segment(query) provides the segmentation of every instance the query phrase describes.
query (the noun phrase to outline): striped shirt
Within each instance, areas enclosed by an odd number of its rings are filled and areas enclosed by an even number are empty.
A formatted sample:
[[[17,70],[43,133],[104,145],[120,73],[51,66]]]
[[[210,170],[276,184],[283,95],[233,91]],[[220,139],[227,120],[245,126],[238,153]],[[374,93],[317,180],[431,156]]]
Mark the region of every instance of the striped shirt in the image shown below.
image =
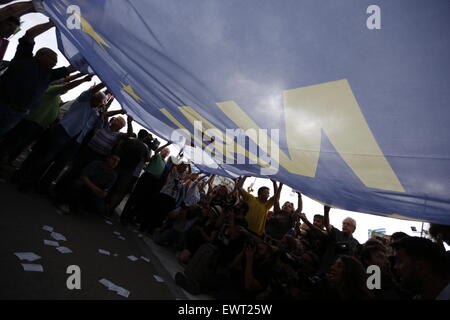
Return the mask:
[[[75,142],[80,143],[86,135],[93,127],[97,125],[99,117],[99,114],[97,110],[91,107],[91,103],[90,102],[93,96],[92,92],[90,90],[86,90],[73,102],[70,108],[61,120],[60,124],[66,132],[70,137],[74,137],[78,135]]]
[[[108,126],[98,130],[88,144],[88,147],[94,151],[102,155],[107,156],[115,145],[121,136],[125,134],[118,132],[112,131],[110,127]]]

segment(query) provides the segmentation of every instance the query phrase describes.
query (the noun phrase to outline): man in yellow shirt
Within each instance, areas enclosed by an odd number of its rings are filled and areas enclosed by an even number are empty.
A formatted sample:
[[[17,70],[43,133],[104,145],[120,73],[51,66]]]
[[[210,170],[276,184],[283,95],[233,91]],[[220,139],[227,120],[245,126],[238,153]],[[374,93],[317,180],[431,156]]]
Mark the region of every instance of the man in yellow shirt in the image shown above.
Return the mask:
[[[258,196],[256,197],[249,193],[245,191],[242,187],[245,181],[246,177],[237,180],[236,189],[240,191],[243,197],[244,201],[248,204],[249,208],[247,213],[246,218],[248,225],[249,230],[259,235],[264,234],[267,215],[269,210],[279,199],[281,191],[282,184],[281,183],[278,189],[276,186],[276,182],[272,180],[274,186],[275,194],[269,200],[270,192],[269,187],[262,187],[258,189]]]

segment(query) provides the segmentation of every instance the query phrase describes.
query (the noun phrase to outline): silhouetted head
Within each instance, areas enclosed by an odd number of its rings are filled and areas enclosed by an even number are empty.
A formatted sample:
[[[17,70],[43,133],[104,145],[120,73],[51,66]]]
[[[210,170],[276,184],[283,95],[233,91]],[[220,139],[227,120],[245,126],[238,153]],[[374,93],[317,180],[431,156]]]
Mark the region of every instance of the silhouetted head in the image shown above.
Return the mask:
[[[324,225],[323,226],[324,216],[322,215],[316,214],[315,216],[314,214],[313,220],[313,224],[317,227],[321,229],[323,229]]]
[[[57,65],[57,56],[56,52],[55,52],[49,48],[41,48],[36,52],[35,59],[46,69],[50,70]]]
[[[428,239],[417,237],[407,237],[391,244],[395,251],[395,255],[396,259],[394,267],[396,274],[400,279],[400,283],[403,288],[417,294],[423,286],[425,282],[429,281],[432,276],[437,276],[446,279],[449,277],[449,269],[448,262],[445,255],[445,250],[440,247],[435,243]]]
[[[143,129],[141,129],[138,133],[137,138],[142,141],[143,140],[149,136],[149,132],[147,130]]]
[[[447,243],[447,245],[450,245],[450,225],[448,225],[432,224],[434,223],[430,224],[429,232],[432,237],[436,240],[439,241],[443,241]]]
[[[117,132],[121,130],[126,124],[126,122],[124,118],[119,116],[114,118],[110,121],[110,129],[115,132]]]
[[[97,92],[91,99],[90,103],[92,108],[101,108],[104,106],[106,99],[106,95],[102,92]]]

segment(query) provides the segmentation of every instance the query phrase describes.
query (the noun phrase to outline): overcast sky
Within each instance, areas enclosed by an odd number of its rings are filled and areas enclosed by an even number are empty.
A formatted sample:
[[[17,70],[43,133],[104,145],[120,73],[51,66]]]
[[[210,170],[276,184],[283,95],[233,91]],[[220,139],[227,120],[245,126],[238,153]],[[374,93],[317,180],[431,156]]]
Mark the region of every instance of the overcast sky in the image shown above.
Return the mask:
[[[368,229],[386,228],[386,233],[391,234],[397,231],[402,231],[410,235],[420,235],[422,223],[418,222],[388,218],[343,210],[332,209],[330,215],[330,223],[341,230],[342,220],[348,217],[354,218],[357,222],[357,227],[354,236],[361,243],[365,242],[368,238]],[[37,24],[47,22],[49,18],[37,13],[33,13],[22,17],[22,31],[12,38],[4,59],[9,61],[14,55],[17,41],[24,33],[29,28]],[[58,53],[58,67],[70,64],[59,51],[57,45],[55,33],[55,28],[36,38],[35,51],[43,47],[49,47]],[[323,214],[323,206],[319,203],[304,197],[304,203],[303,210],[311,221],[314,214]],[[87,89],[95,83],[100,83],[99,79],[95,77],[90,83],[86,83],[66,94],[61,98],[65,101],[71,100],[75,98],[83,91]],[[261,185],[269,186],[273,195],[272,184],[269,180],[261,179],[249,178],[244,186],[245,188],[255,181],[253,189],[256,191]],[[281,195],[281,205],[286,201],[290,201],[297,205],[297,196],[291,192],[291,188],[285,186]],[[111,110],[119,109],[120,105],[114,101]],[[179,149],[175,146],[171,146],[172,154],[176,153]],[[417,228],[420,233],[415,233],[411,229],[412,226]],[[134,124],[135,132],[141,128],[138,124]],[[428,229],[428,224],[425,222],[425,229]],[[165,139],[160,139],[163,144]]]

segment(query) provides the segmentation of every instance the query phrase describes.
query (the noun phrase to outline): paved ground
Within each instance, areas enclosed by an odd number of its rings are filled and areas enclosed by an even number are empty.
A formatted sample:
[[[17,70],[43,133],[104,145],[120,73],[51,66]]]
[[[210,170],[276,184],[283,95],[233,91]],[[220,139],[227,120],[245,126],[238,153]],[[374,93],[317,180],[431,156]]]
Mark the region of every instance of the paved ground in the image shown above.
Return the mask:
[[[115,219],[108,219],[114,224],[108,225],[105,218],[92,215],[60,215],[49,199],[34,193],[22,194],[17,191],[14,185],[1,179],[0,184],[0,299],[127,299],[106,288],[99,280],[106,279],[130,292],[128,299],[208,299],[204,296],[192,297],[173,283],[173,275],[182,269],[175,261],[174,253],[157,246],[148,238],[140,238],[134,227],[124,227]],[[42,229],[45,225],[53,227],[55,231],[65,236],[68,241],[59,241],[60,245],[71,249],[73,253],[62,254],[53,247],[44,244],[44,239],[53,240],[49,232]],[[69,265],[78,265],[81,269],[81,290],[69,290],[65,284],[69,275],[66,271]],[[17,252],[33,252],[43,258],[33,262],[21,261],[13,254]],[[23,270],[21,263],[42,264],[44,272],[27,272]],[[148,257],[150,264],[141,259],[133,262],[127,259],[131,255]],[[108,250],[111,256],[99,254],[98,249]],[[126,240],[120,240],[114,231],[120,232]],[[164,282],[157,281],[153,275],[159,276]]]

